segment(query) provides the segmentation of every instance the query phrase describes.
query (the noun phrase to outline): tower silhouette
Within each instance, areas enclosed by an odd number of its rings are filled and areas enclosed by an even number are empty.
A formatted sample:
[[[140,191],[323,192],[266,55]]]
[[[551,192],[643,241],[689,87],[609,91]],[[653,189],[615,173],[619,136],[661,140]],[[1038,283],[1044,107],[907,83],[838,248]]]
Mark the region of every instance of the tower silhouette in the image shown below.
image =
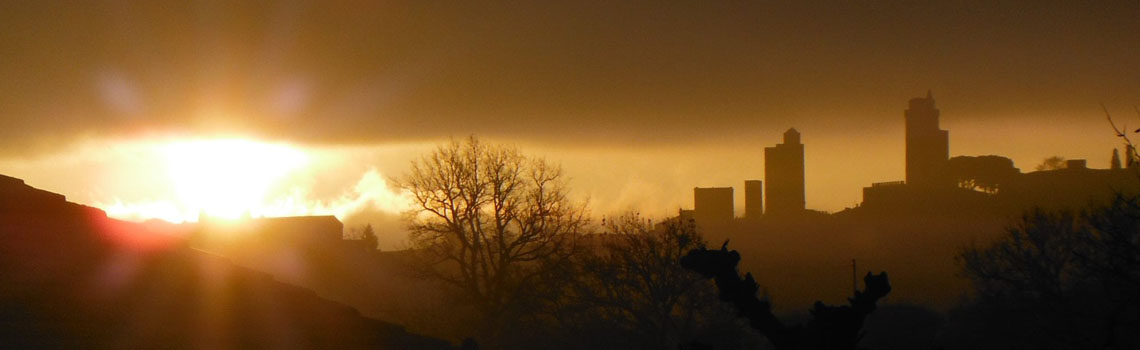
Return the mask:
[[[804,163],[804,146],[800,141],[800,133],[792,127],[783,134],[783,143],[770,147],[765,147],[765,178],[764,185],[766,200],[767,214],[780,215],[802,212],[805,208]]]
[[[713,225],[722,224],[731,221],[734,217],[734,196],[732,187],[716,187],[702,188],[698,187],[694,189],[694,218],[699,225]]]
[[[759,180],[745,180],[744,185],[745,183],[745,218],[752,219],[757,219],[761,217],[763,213],[763,182]]]
[[[952,180],[944,170],[949,157],[948,131],[939,129],[939,120],[940,112],[935,106],[935,102],[929,89],[927,95],[923,98],[914,98],[909,101],[909,108],[904,112],[905,120],[906,160],[906,183],[915,186],[952,186]]]

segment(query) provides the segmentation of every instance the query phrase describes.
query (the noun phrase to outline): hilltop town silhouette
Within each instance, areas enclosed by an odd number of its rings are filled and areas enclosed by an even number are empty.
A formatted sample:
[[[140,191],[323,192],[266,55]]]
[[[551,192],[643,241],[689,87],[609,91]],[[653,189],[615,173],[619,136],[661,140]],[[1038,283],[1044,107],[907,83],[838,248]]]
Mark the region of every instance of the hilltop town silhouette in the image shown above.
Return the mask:
[[[66,201],[65,196],[27,186],[22,180],[0,175],[0,332],[0,345],[26,348],[146,348],[164,347],[213,348],[294,346],[307,347],[411,349],[449,349],[459,342],[420,335],[456,307],[445,302],[438,284],[421,279],[402,268],[412,259],[410,251],[378,252],[374,241],[348,239],[342,223],[331,215],[216,221],[204,216],[198,223],[128,222],[108,218],[102,210]],[[867,310],[866,302],[856,303],[859,328],[842,328],[848,345],[885,344],[888,337],[903,337],[897,317],[946,311],[967,292],[967,283],[958,277],[954,259],[964,245],[994,239],[1012,217],[1031,207],[1074,208],[1140,189],[1136,164],[1131,161],[1111,169],[1089,169],[1084,160],[1068,160],[1062,168],[1022,173],[1008,158],[991,155],[950,157],[949,132],[939,128],[940,112],[931,93],[911,100],[904,114],[906,126],[906,180],[876,183],[864,188],[862,204],[831,214],[809,209],[805,199],[805,144],[796,128],[786,130],[781,143],[764,149],[765,179],[744,181],[744,217],[734,217],[733,187],[694,188],[694,207],[660,224],[694,222],[698,231],[713,244],[730,239],[742,271],[751,271],[757,278],[748,290],[763,289],[766,317],[802,318],[814,301],[841,304],[850,296],[865,292],[852,288],[856,261],[861,269],[891,271],[888,297],[884,277]],[[933,321],[907,333],[935,334]],[[857,335],[865,316],[868,338]],[[735,273],[735,260],[732,265],[715,267]],[[613,239],[597,235],[589,237],[604,243]],[[885,312],[870,313],[876,301]],[[755,293],[744,302],[761,303]],[[474,347],[476,342],[465,340],[462,347]]]
[[[932,92],[928,91],[925,97],[912,98],[904,112],[905,128],[905,180],[877,182],[863,188],[863,199],[857,207],[846,209],[831,215],[886,215],[936,209],[945,213],[982,208],[994,214],[1012,214],[1031,207],[1055,208],[1076,207],[1088,204],[1090,200],[1103,199],[1115,192],[1138,189],[1134,161],[1120,167],[1119,152],[1113,148],[1114,169],[1090,169],[1085,159],[1068,159],[1059,168],[1023,173],[1009,158],[993,155],[950,157],[949,131],[940,129],[939,122],[941,112],[936,106]],[[801,133],[792,127],[783,133],[783,143],[764,148],[765,180],[744,180],[745,210],[741,222],[755,222],[762,219],[777,220],[800,216],[821,215],[825,213],[805,208],[805,146],[801,141]],[[693,209],[680,211],[681,217],[690,218],[711,229],[720,228],[735,219],[733,187],[696,187],[694,191]]]
[[[792,128],[783,133],[783,142],[764,149],[765,180],[744,180],[744,217],[734,217],[733,187],[695,187],[693,209],[680,209],[678,219],[695,221],[701,233],[712,242],[728,241],[745,256],[740,269],[753,272],[774,298],[797,306],[820,300],[841,303],[854,277],[842,273],[855,259],[859,265],[889,271],[898,287],[887,301],[924,305],[945,311],[968,291],[967,281],[956,278],[955,256],[966,246],[994,240],[1013,220],[1032,208],[1047,210],[1075,210],[1108,202],[1115,194],[1140,192],[1140,168],[1132,161],[1120,164],[1117,150],[1105,151],[1117,160],[1111,169],[1091,169],[1085,159],[1069,159],[1055,168],[1022,173],[1009,158],[995,155],[950,156],[949,132],[939,127],[940,111],[930,90],[925,96],[911,99],[903,113],[905,125],[905,180],[877,182],[863,188],[863,199],[857,206],[832,213],[808,209],[805,200],[805,145],[799,130]],[[1131,151],[1126,148],[1126,159],[1132,159]],[[1106,137],[1113,137],[1106,125]]]

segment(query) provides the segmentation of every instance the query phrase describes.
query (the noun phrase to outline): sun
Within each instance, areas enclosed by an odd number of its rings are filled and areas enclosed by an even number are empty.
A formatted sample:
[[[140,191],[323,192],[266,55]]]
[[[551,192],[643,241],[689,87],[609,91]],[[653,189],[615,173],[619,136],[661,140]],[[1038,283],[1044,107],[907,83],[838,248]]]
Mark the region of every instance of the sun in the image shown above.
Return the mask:
[[[212,139],[208,140],[178,141],[167,143],[162,149],[167,165],[167,170],[177,201],[187,210],[211,217],[234,219],[246,215],[259,215],[269,189],[289,173],[305,165],[309,160],[305,153],[288,145],[262,142],[240,139]]]

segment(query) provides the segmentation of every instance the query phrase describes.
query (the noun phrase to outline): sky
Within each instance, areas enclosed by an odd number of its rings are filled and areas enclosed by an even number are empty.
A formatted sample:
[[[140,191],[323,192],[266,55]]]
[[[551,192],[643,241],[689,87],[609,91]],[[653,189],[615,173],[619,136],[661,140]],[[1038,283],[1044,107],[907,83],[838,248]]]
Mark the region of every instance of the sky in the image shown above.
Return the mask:
[[[737,186],[738,212],[742,212],[742,182],[763,177],[763,148],[778,143],[784,130],[795,126],[806,145],[807,207],[833,212],[860,202],[861,188],[873,182],[903,180],[903,114],[907,100],[932,91],[950,135],[951,155],[1004,154],[1025,172],[1046,157],[1088,158],[1090,167],[1106,167],[1112,148],[1119,145],[1105,119],[1102,104],[1121,122],[1140,127],[1140,41],[1140,3],[1133,1],[1073,2],[1037,1],[926,2],[611,1],[472,2],[291,1],[269,2],[90,2],[18,1],[0,3],[0,172],[87,204],[107,207],[162,200],[161,194],[177,192],[159,168],[170,166],[170,145],[201,140],[252,140],[307,155],[273,179],[295,202],[343,216],[374,206],[397,212],[398,205],[361,202],[360,198],[399,196],[389,181],[407,170],[409,162],[446,139],[474,134],[486,140],[517,145],[526,152],[561,164],[571,176],[573,190],[599,213],[630,209],[662,215],[692,204],[692,186]]]

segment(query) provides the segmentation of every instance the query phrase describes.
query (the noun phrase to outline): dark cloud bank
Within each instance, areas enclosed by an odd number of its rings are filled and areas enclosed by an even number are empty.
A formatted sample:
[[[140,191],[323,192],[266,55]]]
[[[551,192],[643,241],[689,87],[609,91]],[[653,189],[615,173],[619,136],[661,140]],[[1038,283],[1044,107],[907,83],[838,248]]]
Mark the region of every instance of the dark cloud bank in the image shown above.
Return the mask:
[[[1125,111],[1140,98],[1140,45],[1135,44],[1140,7],[1134,2],[924,4],[905,2],[807,4],[671,2],[583,2],[518,4],[317,2],[294,2],[237,5],[222,2],[73,4],[69,2],[22,2],[0,5],[0,122],[5,153],[60,143],[77,135],[122,136],[157,130],[196,133],[230,132],[315,143],[364,143],[422,139],[468,133],[552,142],[670,142],[709,139],[725,133],[838,124],[857,132],[899,122],[902,102],[931,88],[962,118],[1014,118],[1041,112],[1096,114],[1100,101]]]

